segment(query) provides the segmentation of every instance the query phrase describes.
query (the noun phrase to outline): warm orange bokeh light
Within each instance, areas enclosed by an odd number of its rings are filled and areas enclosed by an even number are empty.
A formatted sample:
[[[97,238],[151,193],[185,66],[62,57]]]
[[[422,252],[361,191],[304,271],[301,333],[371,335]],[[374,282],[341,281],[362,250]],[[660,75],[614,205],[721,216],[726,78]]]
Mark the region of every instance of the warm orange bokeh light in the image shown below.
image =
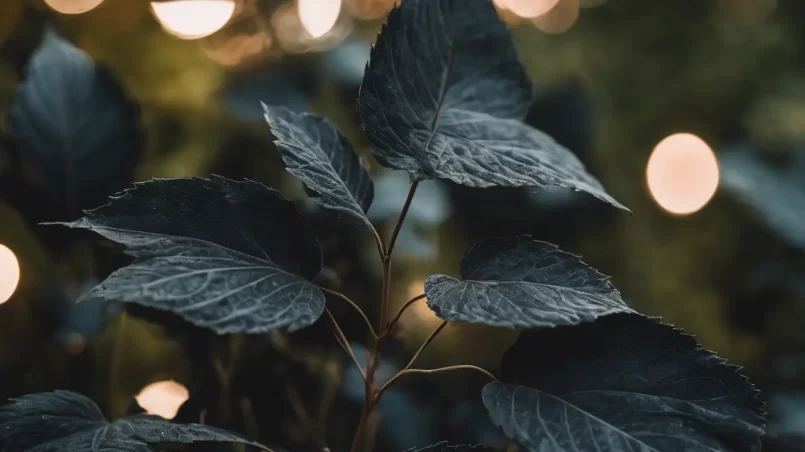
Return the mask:
[[[714,152],[700,137],[686,133],[680,133],[669,136],[656,145],[647,164],[647,183],[652,196],[661,207],[669,212],[680,215],[692,214],[705,206],[715,193],[719,182],[719,168]]]
[[[335,25],[341,10],[342,0],[298,0],[298,10],[299,18],[304,28],[315,38],[321,37],[331,30]]]
[[[13,251],[4,245],[0,244],[0,305],[9,300],[17,288],[20,278],[20,269],[18,260]]]
[[[495,3],[502,8],[509,10],[523,18],[535,18],[544,15],[557,5],[560,0],[495,0]]]
[[[182,39],[198,39],[212,34],[224,27],[234,14],[236,5],[234,0],[175,0],[173,1],[157,1],[151,2],[151,10],[153,14],[167,32]]]
[[[545,33],[552,34],[560,34],[566,32],[575,24],[579,17],[581,5],[579,0],[559,0],[559,2],[551,9],[545,13],[533,19],[532,21],[535,27]]]
[[[167,419],[173,419],[181,406],[189,397],[189,391],[185,386],[171,380],[167,380],[150,384],[143,389],[135,398],[138,404],[149,414],[157,415]]]
[[[52,9],[63,14],[83,14],[99,6],[105,0],[45,0],[45,3]]]

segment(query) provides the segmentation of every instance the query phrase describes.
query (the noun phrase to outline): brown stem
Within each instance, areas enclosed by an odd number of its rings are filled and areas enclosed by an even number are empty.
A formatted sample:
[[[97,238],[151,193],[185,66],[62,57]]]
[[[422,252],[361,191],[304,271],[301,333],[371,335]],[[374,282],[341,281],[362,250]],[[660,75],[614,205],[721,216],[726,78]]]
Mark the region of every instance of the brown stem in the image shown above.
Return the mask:
[[[399,378],[405,375],[412,374],[433,374],[457,370],[467,369],[468,370],[474,370],[483,374],[488,377],[493,381],[497,381],[497,378],[489,372],[479,367],[471,365],[457,365],[434,369],[405,369],[387,381],[377,392],[375,399],[379,400],[380,396],[387,388]]]
[[[387,329],[384,334],[389,334],[393,328],[398,322],[404,311],[408,308],[414,303],[426,297],[424,293],[413,298],[404,304],[398,311],[394,318],[390,321]]]
[[[411,183],[407,197],[390,240],[389,244],[386,249],[386,259],[390,259],[397,238],[403,223],[411,204],[417,189],[418,183],[417,181]]]
[[[386,252],[384,243],[377,230],[374,226],[370,224],[369,226],[371,231],[373,234],[381,260],[385,260],[386,256]]]
[[[367,326],[371,335],[375,339],[377,338],[377,334],[369,319],[364,312],[358,305],[345,295],[339,292],[329,289],[323,287],[319,287],[322,291],[326,293],[340,298],[346,302],[360,314]]]
[[[447,324],[447,321],[443,321],[429,336],[423,343],[415,353],[409,362],[403,370],[407,370],[414,366],[415,362],[424,350],[435,338]]]
[[[367,377],[347,339],[331,312],[325,307],[325,312],[327,316],[330,321],[335,333],[337,338],[344,349],[353,361],[355,365],[362,377],[363,377],[365,381]]]
[[[385,336],[387,332],[387,328],[385,321],[386,312],[390,297],[391,262],[388,254],[383,261],[383,285],[381,303],[379,316],[378,329],[381,332],[379,336]]]

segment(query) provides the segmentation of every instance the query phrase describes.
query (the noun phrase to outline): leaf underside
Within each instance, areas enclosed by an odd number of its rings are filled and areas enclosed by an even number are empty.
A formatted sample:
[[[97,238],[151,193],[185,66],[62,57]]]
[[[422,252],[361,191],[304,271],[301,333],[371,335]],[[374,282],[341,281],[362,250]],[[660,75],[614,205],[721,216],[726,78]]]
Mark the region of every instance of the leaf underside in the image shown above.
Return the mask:
[[[157,179],[141,183],[113,198],[109,204],[87,212],[85,217],[66,225],[75,228],[89,229],[125,247],[127,253],[137,258],[132,264],[118,270],[84,296],[83,300],[99,298],[109,301],[131,302],[172,312],[199,326],[210,328],[219,333],[259,333],[279,329],[296,330],[313,324],[324,311],[324,295],[311,281],[320,272],[322,259],[318,243],[306,221],[299,215],[293,203],[284,199],[278,192],[253,181],[238,182],[216,176],[210,178]]]
[[[365,213],[370,207],[374,194],[374,187],[368,172],[361,163],[351,144],[339,129],[329,121],[322,117],[307,113],[298,113],[284,107],[270,107],[263,104],[264,116],[276,138],[275,144],[280,151],[288,171],[301,180],[313,195],[315,201],[325,208],[341,213],[346,221],[362,224],[370,224]]]
[[[496,450],[495,448],[479,445],[449,445],[447,441],[443,441],[423,448],[411,448],[405,452],[492,452]]]
[[[619,208],[627,209],[610,196],[574,155],[545,134],[523,123],[532,99],[530,82],[520,62],[509,32],[489,0],[405,0],[391,11],[372,51],[359,94],[359,110],[364,129],[377,159],[385,167],[409,171],[415,179],[441,178],[472,187],[507,186],[558,186],[586,192]]]
[[[653,451],[668,452],[759,451],[764,428],[762,403],[756,399],[758,392],[738,370],[711,352],[700,347],[692,337],[671,326],[638,314],[615,314],[581,325],[525,332],[504,356],[502,366],[503,380],[509,384],[497,382],[488,384],[483,391],[483,399],[493,421],[502,427],[507,436],[517,441],[528,451]]]
[[[51,30],[48,29],[39,48],[32,57],[9,111],[9,118],[14,138],[24,157],[41,169],[48,187],[73,202],[107,195],[125,188],[130,182],[138,154],[144,143],[144,134],[139,119],[139,111],[105,69],[99,67],[80,50]]]
[[[607,276],[588,266],[576,256],[562,251],[552,244],[534,240],[526,235],[502,239],[488,239],[466,251],[461,262],[461,280],[445,275],[433,275],[426,280],[425,285],[428,306],[441,318],[451,321],[481,323],[494,326],[535,328],[577,324],[591,321],[608,314],[631,311]]]
[[[0,407],[0,450],[12,452],[152,452],[150,445],[171,443],[180,444],[199,442],[226,442],[243,444],[266,450],[266,448],[234,433],[201,424],[176,424],[159,417],[147,415],[138,415],[110,422],[104,417],[95,403],[83,395],[68,391],[53,392],[28,395],[12,400],[6,405]]]

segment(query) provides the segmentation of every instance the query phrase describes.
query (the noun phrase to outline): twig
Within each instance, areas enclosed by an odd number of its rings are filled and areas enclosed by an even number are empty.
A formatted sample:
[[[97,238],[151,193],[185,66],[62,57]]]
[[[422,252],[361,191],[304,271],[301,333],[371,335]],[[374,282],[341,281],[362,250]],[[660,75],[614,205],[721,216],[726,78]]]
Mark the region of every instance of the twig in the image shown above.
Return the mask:
[[[410,369],[413,366],[415,362],[424,350],[435,338],[447,324],[448,322],[445,320],[436,328],[434,330],[423,343],[415,353],[409,362],[402,371]]]
[[[325,312],[327,316],[330,321],[336,335],[340,343],[349,356],[350,356],[359,372],[364,380],[366,380],[366,375],[357,358],[346,337],[332,314],[329,309],[325,308]]]
[[[389,323],[388,328],[385,334],[389,334],[393,328],[398,322],[405,310],[413,304],[422,299],[427,297],[424,293],[413,298],[407,302],[400,308],[395,316]]]
[[[397,238],[403,223],[411,204],[417,189],[418,183],[417,181],[411,183],[407,197],[397,222],[386,250],[386,259],[390,259]]]
[[[381,237],[376,229],[373,225],[369,224],[370,229],[374,236],[378,251],[381,260],[386,260],[386,253],[385,246]]]
[[[375,340],[378,337],[376,332],[370,321],[362,309],[353,301],[345,295],[339,292],[329,289],[322,287],[319,288],[326,293],[334,296],[340,298],[346,302],[360,314],[367,326],[371,335]]]
[[[488,377],[493,381],[497,381],[496,377],[486,370],[473,365],[456,365],[434,369],[406,369],[400,372],[385,383],[376,393],[375,400],[379,400],[380,395],[394,382],[399,378],[405,375],[412,374],[434,374],[456,370],[461,370],[465,369],[470,370],[474,370],[483,374]]]

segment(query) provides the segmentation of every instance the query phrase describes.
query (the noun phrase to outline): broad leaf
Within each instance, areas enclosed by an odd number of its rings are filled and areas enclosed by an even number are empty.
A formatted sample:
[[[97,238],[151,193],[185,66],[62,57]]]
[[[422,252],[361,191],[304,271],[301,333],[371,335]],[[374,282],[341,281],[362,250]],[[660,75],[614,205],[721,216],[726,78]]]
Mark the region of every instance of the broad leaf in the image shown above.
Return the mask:
[[[313,194],[316,201],[324,207],[342,213],[350,222],[369,223],[365,213],[370,207],[374,194],[374,187],[368,172],[363,166],[349,141],[334,124],[322,117],[307,113],[297,113],[284,107],[269,107],[263,104],[265,118],[277,140],[275,142],[287,166],[288,171],[302,181]]]
[[[176,313],[196,325],[210,328],[219,333],[259,333],[277,329],[297,330],[315,322],[324,311],[324,295],[311,281],[321,269],[321,253],[316,239],[307,223],[299,215],[293,203],[284,199],[278,192],[253,181],[238,182],[215,176],[211,178],[157,179],[137,185],[112,199],[111,203],[86,213],[86,217],[65,225],[72,227],[92,230],[126,247],[127,253],[137,257],[132,264],[113,273],[103,282],[84,296],[82,300],[99,298],[110,301],[132,302]]]
[[[552,244],[534,240],[525,235],[506,239],[488,239],[466,251],[461,262],[461,280],[445,275],[433,275],[426,280],[425,287],[429,307],[444,320],[476,323],[506,327],[550,327],[588,322],[608,314],[631,311],[607,276],[588,266],[576,256],[562,251]]]
[[[626,451],[694,452],[735,451],[759,451],[759,437],[764,434],[762,404],[756,400],[757,392],[736,367],[728,365],[713,353],[700,347],[693,338],[675,328],[639,314],[615,314],[581,325],[526,332],[503,357],[502,373],[507,384],[496,382],[488,384],[483,391],[483,400],[494,422],[503,427],[505,433],[530,452],[583,451],[617,452]]]
[[[83,395],[67,391],[57,391],[30,395],[11,400],[9,404],[0,407],[0,451],[14,452],[152,452],[154,444],[184,444],[198,442],[226,442],[243,444],[265,450],[269,449],[231,432],[200,424],[175,424],[157,416],[139,415],[118,420],[110,423],[103,415],[97,405]]]
[[[532,99],[531,87],[505,25],[499,19],[490,0],[405,0],[391,11],[374,47],[364,75],[359,97],[360,114],[367,137],[379,162],[386,167],[408,171],[416,179],[440,178],[471,187],[508,186],[557,186],[584,191],[619,208],[626,208],[606,193],[600,184],[574,155],[545,134],[523,123]]]
[[[445,441],[419,449],[415,448],[410,449],[405,452],[491,452],[497,450],[493,448],[480,445],[450,445]]]
[[[9,110],[9,117],[14,138],[23,158],[40,171],[44,183],[49,190],[71,205],[95,205],[109,195],[130,185],[135,162],[144,143],[144,134],[140,123],[138,107],[132,103],[106,70],[99,67],[82,52],[52,30],[48,30],[41,44],[29,62],[24,79]]]

